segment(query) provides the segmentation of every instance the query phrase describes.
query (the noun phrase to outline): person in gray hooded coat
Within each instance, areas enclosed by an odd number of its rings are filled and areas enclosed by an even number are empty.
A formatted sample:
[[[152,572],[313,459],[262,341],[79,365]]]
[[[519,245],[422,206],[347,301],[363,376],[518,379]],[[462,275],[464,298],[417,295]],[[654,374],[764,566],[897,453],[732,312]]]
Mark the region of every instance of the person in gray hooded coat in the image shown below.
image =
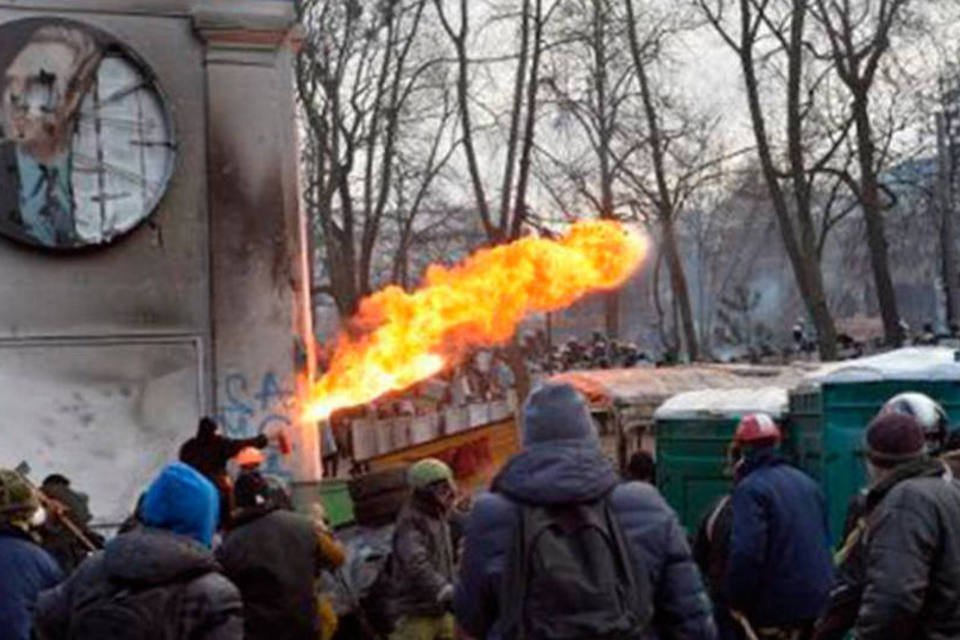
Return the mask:
[[[717,637],[709,600],[677,517],[654,487],[640,482],[624,483],[601,451],[597,431],[582,397],[568,384],[547,384],[531,394],[523,410],[523,450],[510,460],[494,482],[493,491],[478,497],[467,525],[463,556],[454,601],[454,612],[462,632],[478,640],[500,640],[513,637],[507,613],[516,604],[510,595],[512,587],[503,575],[510,575],[517,531],[528,507],[542,507],[561,511],[573,505],[595,504],[605,500],[622,536],[628,554],[626,571],[649,588],[644,597],[652,608],[652,618],[622,637],[708,639]],[[605,580],[617,584],[616,576],[595,576],[588,579],[599,585]],[[537,613],[528,609],[520,612],[521,619],[528,620]],[[636,619],[646,618],[639,611]]]

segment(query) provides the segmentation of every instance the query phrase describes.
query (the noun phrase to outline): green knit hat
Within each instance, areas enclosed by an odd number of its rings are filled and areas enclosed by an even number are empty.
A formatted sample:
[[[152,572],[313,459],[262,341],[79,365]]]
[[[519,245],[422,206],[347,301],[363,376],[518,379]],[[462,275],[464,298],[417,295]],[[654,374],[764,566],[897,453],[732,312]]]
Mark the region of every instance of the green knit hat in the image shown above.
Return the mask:
[[[451,469],[446,463],[434,458],[426,458],[417,462],[408,469],[408,483],[415,489],[420,489],[425,488],[437,482],[445,481],[452,483],[454,479],[453,473]]]
[[[39,507],[38,499],[32,487],[18,472],[7,469],[0,469],[0,522],[14,522],[29,519]]]

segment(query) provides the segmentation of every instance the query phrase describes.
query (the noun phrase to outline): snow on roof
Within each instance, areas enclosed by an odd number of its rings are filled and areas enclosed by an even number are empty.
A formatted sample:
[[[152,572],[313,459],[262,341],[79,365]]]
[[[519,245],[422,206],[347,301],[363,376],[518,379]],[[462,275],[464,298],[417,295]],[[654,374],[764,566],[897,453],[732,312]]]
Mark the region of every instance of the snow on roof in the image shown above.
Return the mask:
[[[836,384],[893,380],[960,380],[960,365],[957,361],[957,351],[951,348],[939,347],[909,347],[862,358],[825,364],[807,376],[804,382],[815,385],[827,383]]]
[[[594,408],[608,408],[614,404],[658,404],[678,393],[692,389],[729,388],[744,386],[744,382],[732,373],[715,368],[688,366],[671,367],[644,367],[614,370],[575,370],[551,376],[551,381],[569,383],[582,393]]]
[[[567,382],[579,390],[594,408],[608,407],[613,404],[627,405],[638,404],[651,404],[658,405],[677,394],[689,391],[708,389],[739,389],[772,387],[793,388],[803,380],[807,370],[804,366],[769,366],[700,364],[668,367],[643,367],[613,370],[575,370],[555,375],[549,379],[555,382]]]
[[[764,388],[713,389],[684,392],[670,398],[657,409],[654,414],[655,420],[667,420],[709,418],[736,418],[748,413],[765,413],[776,419],[781,418],[788,412],[788,393],[786,389],[777,387],[762,387]]]

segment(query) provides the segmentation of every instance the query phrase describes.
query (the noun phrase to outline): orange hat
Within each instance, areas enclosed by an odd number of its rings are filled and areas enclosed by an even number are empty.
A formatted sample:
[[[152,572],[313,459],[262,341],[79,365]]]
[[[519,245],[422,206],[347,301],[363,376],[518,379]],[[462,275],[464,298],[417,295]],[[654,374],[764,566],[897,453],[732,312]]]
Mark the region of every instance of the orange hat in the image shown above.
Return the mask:
[[[235,462],[242,467],[256,467],[263,463],[265,456],[260,450],[254,447],[249,446],[242,449],[235,458]]]

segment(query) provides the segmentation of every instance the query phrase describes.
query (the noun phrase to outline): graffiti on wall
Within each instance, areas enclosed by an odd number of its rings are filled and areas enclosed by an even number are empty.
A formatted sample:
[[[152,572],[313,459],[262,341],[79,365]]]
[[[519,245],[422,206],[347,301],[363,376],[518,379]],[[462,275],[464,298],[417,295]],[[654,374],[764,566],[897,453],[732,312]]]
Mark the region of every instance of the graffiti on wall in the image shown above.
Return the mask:
[[[258,378],[239,373],[230,373],[225,377],[221,386],[222,400],[215,417],[226,436],[233,438],[250,437],[261,433],[271,436],[282,430],[289,437],[293,424],[289,416],[294,394],[273,371],[269,371]],[[275,445],[266,449],[266,460],[263,466],[265,472],[287,477],[291,475],[282,455]]]
[[[130,230],[148,217],[164,192],[172,173],[176,146],[169,111],[149,69],[134,54],[112,36],[79,22],[59,19],[29,18],[0,25],[0,233],[16,240],[41,247],[63,249],[107,243]]]

